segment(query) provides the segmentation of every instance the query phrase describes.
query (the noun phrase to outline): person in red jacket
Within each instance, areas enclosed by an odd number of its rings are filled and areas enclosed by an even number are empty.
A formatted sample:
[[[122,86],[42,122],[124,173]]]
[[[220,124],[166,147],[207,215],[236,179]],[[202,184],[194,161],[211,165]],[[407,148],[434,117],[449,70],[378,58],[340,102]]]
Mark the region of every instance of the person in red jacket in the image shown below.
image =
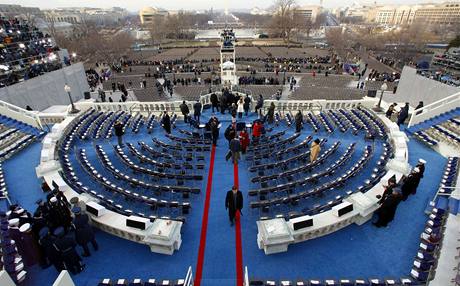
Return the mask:
[[[249,135],[246,129],[246,128],[240,132],[239,136],[242,152],[244,155],[246,152],[246,150],[250,143]]]
[[[257,138],[261,136],[262,126],[262,124],[258,121],[256,121],[253,126],[253,129],[252,133],[253,137]]]

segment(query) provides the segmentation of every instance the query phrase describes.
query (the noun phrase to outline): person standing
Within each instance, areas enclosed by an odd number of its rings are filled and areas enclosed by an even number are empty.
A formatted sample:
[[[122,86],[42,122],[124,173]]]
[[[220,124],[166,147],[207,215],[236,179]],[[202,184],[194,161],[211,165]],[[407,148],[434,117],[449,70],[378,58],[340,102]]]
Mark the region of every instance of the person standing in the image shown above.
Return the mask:
[[[117,136],[118,141],[118,145],[121,147],[123,147],[123,142],[122,137],[124,134],[124,128],[123,124],[119,121],[117,121],[114,126],[115,131],[115,135]]]
[[[409,107],[409,103],[406,102],[405,106],[401,108],[401,109],[398,115],[397,124],[399,128],[401,124],[403,124],[408,117]]]
[[[419,168],[415,167],[411,172],[405,179],[401,187],[402,199],[403,201],[407,201],[406,200],[410,194],[415,194],[416,192],[417,187],[421,179],[420,175],[419,177],[419,172],[420,172]]]
[[[270,106],[267,113],[267,120],[269,124],[272,124],[274,121],[275,108],[275,104],[272,102],[270,105]]]
[[[245,154],[248,146],[249,146],[250,142],[249,135],[246,128],[245,128],[240,132],[239,136],[241,148],[242,153]]]
[[[395,108],[397,105],[397,103],[392,103],[387,110],[385,114],[388,119],[391,119],[392,114],[395,112]]]
[[[237,211],[241,213],[241,211],[243,207],[243,198],[242,194],[235,185],[234,187],[233,185],[232,190],[231,190],[227,192],[225,202],[225,207],[228,212],[229,216],[230,224],[232,227],[234,225],[234,221]]]
[[[45,227],[41,229],[39,233],[39,237],[40,237],[38,242],[41,247],[44,254],[47,265],[52,264],[58,272],[60,272],[65,269],[62,258],[57,250],[54,246],[54,243],[55,239],[49,232],[49,227]]]
[[[238,161],[240,157],[241,145],[239,140],[236,135],[236,131],[234,134],[235,134],[232,140],[230,141],[229,148],[231,152],[231,154],[232,160],[234,164],[238,164]]]
[[[372,224],[377,227],[385,227],[393,220],[398,206],[402,198],[401,194],[397,189],[393,189],[392,193],[385,198],[380,207],[376,212],[378,218],[376,222]]]
[[[315,139],[311,146],[310,151],[310,162],[312,162],[316,160],[318,156],[321,149],[320,145],[320,141],[319,139]]]
[[[216,109],[216,111],[219,111],[219,103],[217,95],[214,93],[212,93],[210,97],[210,99],[212,107],[212,111],[214,114],[214,109]]]
[[[258,97],[257,103],[255,108],[255,112],[258,113],[258,110],[260,115],[262,114],[262,110],[264,101],[262,94],[259,94],[259,99]]]
[[[237,106],[238,118],[240,118],[241,120],[244,110],[244,101],[242,97],[240,97],[240,100],[239,98]]]
[[[184,118],[184,122],[187,123],[188,121],[188,117],[190,110],[189,112],[189,108],[185,101],[185,99],[180,106],[181,113],[183,114]]]
[[[218,119],[214,117],[215,119],[216,120],[211,120],[210,124],[212,140],[212,144],[215,146],[217,146],[217,142],[219,134],[219,123]]]
[[[98,249],[98,245],[95,239],[95,236],[92,228],[89,223],[89,219],[88,215],[81,213],[81,207],[75,207],[71,210],[75,215],[73,221],[73,225],[75,229],[75,239],[78,244],[83,248],[84,252],[82,256],[87,257],[91,255],[88,247],[88,243],[91,243],[95,251],[99,250]]]
[[[161,121],[163,127],[165,131],[169,134],[171,133],[171,123],[170,116],[169,116],[167,111],[164,111],[164,114]]]
[[[416,106],[415,110],[419,110],[419,109],[423,108],[424,104],[424,103],[423,101],[419,101],[418,105]],[[422,113],[422,111],[417,111],[416,114],[417,115]]]
[[[247,117],[250,108],[251,100],[249,97],[249,95],[246,95],[245,99],[244,97],[244,106],[243,104],[245,114]]]
[[[198,99],[197,101],[194,105],[193,107],[194,109],[194,118],[198,123],[200,122],[200,118],[202,110],[202,105],[200,101]]]
[[[295,117],[295,123],[296,129],[296,133],[300,133],[302,128],[303,122],[303,115],[301,111],[299,110]]]
[[[70,237],[65,235],[64,227],[60,227],[55,230],[54,235],[57,237],[53,245],[58,252],[63,261],[65,266],[67,270],[73,274],[80,273],[84,267],[81,263],[81,258],[78,254],[75,248],[77,243]]]

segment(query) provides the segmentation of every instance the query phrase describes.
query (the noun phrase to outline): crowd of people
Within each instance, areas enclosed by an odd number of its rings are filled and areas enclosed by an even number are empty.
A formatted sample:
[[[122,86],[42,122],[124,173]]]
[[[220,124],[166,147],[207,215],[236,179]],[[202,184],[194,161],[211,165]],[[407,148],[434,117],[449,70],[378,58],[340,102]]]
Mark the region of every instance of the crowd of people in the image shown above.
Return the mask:
[[[401,201],[406,201],[410,195],[415,195],[420,182],[424,175],[426,161],[422,159],[419,159],[418,163],[411,171],[409,175],[402,177],[400,183],[398,184],[395,175],[388,180],[387,186],[384,186],[384,192],[382,196],[378,196],[380,208],[376,212],[377,220],[373,224],[377,227],[387,227],[390,222],[394,219],[398,206]]]
[[[17,205],[11,205],[8,211],[0,214],[8,220],[8,235],[15,243],[18,253],[23,259],[27,268],[39,264],[43,269],[52,266],[59,272],[63,270],[67,270],[73,274],[77,274],[84,270],[85,265],[81,257],[86,257],[92,255],[87,244],[91,243],[94,250],[98,251],[98,247],[93,230],[90,224],[88,215],[82,212],[81,203],[76,199],[69,202],[60,190],[56,187],[50,188],[45,182],[41,188],[47,193],[46,200],[38,200],[36,211],[32,214],[23,208]],[[81,256],[76,246],[81,246],[83,252]]]
[[[59,49],[49,35],[44,34],[36,27],[32,25],[25,20],[15,18],[11,19],[0,17],[0,87],[11,85],[23,80],[26,80],[48,72],[62,68],[62,63],[58,56],[55,54]],[[70,59],[67,58],[63,60],[70,65]]]
[[[279,78],[260,76],[262,77],[250,76],[240,76],[238,80],[239,81],[239,85],[279,85],[280,83]]]

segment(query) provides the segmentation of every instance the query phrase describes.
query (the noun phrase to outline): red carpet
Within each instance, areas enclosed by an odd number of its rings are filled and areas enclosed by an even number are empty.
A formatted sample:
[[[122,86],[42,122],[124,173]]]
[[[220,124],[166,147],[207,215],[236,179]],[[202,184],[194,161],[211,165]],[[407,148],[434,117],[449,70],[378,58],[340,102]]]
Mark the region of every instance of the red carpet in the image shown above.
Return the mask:
[[[210,164],[207,183],[206,191],[206,195],[204,207],[204,211],[202,221],[202,225],[200,237],[200,243],[199,247],[198,258],[196,268],[196,273],[194,283],[195,286],[200,286],[201,281],[202,277],[204,257],[205,251],[208,220],[210,201],[211,192],[212,188],[212,180],[215,157],[215,152],[216,148],[213,144],[211,152]]]
[[[235,218],[235,236],[236,246],[235,244],[236,252],[236,270],[237,278],[236,276],[237,281],[236,285],[239,286],[243,286],[243,267],[242,250],[241,225],[240,218],[240,214],[238,211]],[[234,164],[234,184],[237,188],[239,187],[238,172],[238,164]]]

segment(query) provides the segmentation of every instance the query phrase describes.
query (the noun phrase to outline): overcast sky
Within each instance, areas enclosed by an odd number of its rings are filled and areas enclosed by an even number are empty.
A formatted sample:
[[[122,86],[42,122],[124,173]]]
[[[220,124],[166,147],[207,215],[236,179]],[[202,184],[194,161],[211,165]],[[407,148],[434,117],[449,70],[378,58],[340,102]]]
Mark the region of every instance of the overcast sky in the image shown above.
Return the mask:
[[[126,8],[131,11],[137,11],[141,8],[147,6],[154,6],[172,10],[185,9],[209,9],[212,7],[215,9],[224,9],[227,2],[228,1],[229,9],[250,9],[256,6],[261,8],[265,8],[271,5],[275,1],[271,0],[221,0],[191,0],[187,1],[183,0],[98,0],[0,0],[0,4],[18,4],[24,6],[38,7],[43,9],[47,9],[61,7],[95,7],[106,8],[114,6]],[[445,2],[441,0],[380,0],[376,3],[383,4],[411,4],[422,3]],[[324,7],[334,7],[350,5],[354,2],[363,3],[371,3],[375,1],[371,0],[359,1],[347,0],[324,0]],[[319,0],[310,1],[306,0],[297,0],[297,4],[319,4]]]

